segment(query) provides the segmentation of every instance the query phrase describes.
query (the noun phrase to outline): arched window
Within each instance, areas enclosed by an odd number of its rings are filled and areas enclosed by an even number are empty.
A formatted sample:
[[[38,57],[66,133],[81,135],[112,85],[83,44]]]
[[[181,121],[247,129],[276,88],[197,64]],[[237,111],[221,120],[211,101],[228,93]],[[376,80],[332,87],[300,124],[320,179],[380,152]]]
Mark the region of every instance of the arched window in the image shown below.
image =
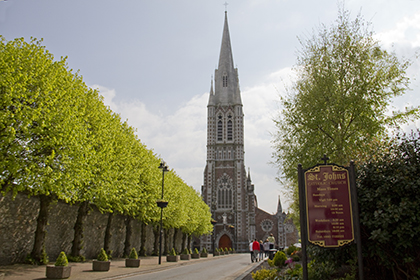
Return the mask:
[[[219,115],[218,118],[219,119],[217,125],[217,141],[222,141],[223,139],[223,129],[222,116]]]
[[[227,123],[227,139],[228,141],[232,141],[233,139],[233,126],[231,118],[232,118],[229,114],[229,119]]]
[[[225,72],[222,78],[223,82],[223,87],[227,87],[228,83],[227,75]]]
[[[233,194],[232,187],[232,180],[227,177],[229,176],[224,175],[223,177],[218,180],[218,208],[221,209],[228,209],[233,207],[232,198]]]

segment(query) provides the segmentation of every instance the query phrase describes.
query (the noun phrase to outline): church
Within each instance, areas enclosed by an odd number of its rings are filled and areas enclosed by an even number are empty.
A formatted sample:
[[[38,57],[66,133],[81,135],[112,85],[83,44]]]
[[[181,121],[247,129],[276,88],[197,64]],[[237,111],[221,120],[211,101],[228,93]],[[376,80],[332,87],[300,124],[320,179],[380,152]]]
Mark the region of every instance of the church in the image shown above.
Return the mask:
[[[218,67],[215,71],[214,78],[211,82],[207,111],[207,151],[202,190],[202,198],[210,208],[212,215],[212,222],[214,226],[213,234],[202,236],[200,240],[201,246],[211,252],[216,248],[232,248],[238,252],[248,252],[250,240],[256,239],[264,241],[271,233],[275,238],[277,247],[283,248],[298,241],[298,233],[293,223],[282,210],[280,199],[278,201],[277,212],[272,215],[259,208],[251,179],[250,169],[246,170],[244,159],[244,116],[240,90],[238,70],[234,65],[226,10]]]

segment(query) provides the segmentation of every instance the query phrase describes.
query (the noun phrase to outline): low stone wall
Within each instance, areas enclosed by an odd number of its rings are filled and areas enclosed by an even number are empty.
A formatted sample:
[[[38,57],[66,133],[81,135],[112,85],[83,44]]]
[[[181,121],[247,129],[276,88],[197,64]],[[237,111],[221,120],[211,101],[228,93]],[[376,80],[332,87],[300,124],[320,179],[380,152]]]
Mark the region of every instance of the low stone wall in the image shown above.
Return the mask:
[[[5,265],[24,262],[27,255],[31,252],[33,247],[39,209],[39,197],[29,197],[23,194],[19,194],[14,198],[9,194],[5,196],[0,195],[0,265]],[[74,225],[77,217],[78,205],[71,205],[59,201],[50,206],[45,249],[49,257],[50,261],[55,260],[62,250],[68,254],[71,250],[74,233]],[[81,253],[88,259],[92,259],[96,257],[100,249],[104,247],[104,238],[108,220],[108,213],[103,214],[94,207],[89,213],[84,224],[84,246]],[[114,215],[111,225],[111,235],[110,248],[113,252],[112,257],[122,257],[124,248],[126,230],[125,225],[125,217],[121,215]],[[133,220],[132,225],[132,235],[131,246],[140,251],[141,235],[141,222],[137,220]],[[146,239],[145,246],[147,254],[151,255],[153,251],[154,240],[153,227],[148,225],[146,229]],[[182,245],[182,234],[177,234],[175,242],[177,250],[180,250]],[[173,230],[171,230],[169,241],[173,245]]]

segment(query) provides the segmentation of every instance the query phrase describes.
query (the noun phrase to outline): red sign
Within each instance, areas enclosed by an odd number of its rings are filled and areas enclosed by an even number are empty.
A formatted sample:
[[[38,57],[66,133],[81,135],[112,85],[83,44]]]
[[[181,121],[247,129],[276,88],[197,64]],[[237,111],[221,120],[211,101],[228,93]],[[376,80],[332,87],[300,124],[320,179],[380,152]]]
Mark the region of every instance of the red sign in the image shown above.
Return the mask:
[[[323,247],[339,247],[354,241],[354,235],[353,220],[351,202],[349,176],[348,170],[342,167],[331,165],[319,165],[305,172],[306,209],[307,213],[308,238],[310,243]]]

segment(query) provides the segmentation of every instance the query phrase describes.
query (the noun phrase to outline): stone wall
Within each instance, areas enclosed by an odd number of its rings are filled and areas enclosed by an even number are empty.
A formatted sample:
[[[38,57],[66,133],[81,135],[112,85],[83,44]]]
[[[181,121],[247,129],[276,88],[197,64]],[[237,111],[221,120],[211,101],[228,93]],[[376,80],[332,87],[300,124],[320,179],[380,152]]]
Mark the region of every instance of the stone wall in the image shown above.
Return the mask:
[[[13,200],[9,193],[5,196],[0,195],[0,265],[4,265],[23,262],[28,254],[32,251],[39,209],[39,197],[29,197],[23,194],[18,194]],[[74,234],[74,225],[77,217],[78,205],[71,205],[58,201],[50,206],[45,249],[51,261],[55,260],[61,251],[70,253]],[[92,259],[96,257],[100,249],[104,247],[104,239],[109,213],[102,213],[94,207],[89,213],[84,224],[84,246],[81,253],[88,259]],[[111,237],[110,248],[113,252],[112,257],[122,257],[124,248],[126,230],[125,225],[125,217],[121,215],[114,215],[111,225]],[[132,234],[131,247],[135,247],[139,251],[140,249],[142,223],[137,220],[132,220]],[[146,241],[145,246],[147,255],[151,255],[154,250],[154,236],[152,226],[148,225],[146,229]],[[175,238],[176,249],[179,251],[182,245],[182,234],[178,234]],[[173,243],[173,236],[174,230],[170,230],[169,245]]]

